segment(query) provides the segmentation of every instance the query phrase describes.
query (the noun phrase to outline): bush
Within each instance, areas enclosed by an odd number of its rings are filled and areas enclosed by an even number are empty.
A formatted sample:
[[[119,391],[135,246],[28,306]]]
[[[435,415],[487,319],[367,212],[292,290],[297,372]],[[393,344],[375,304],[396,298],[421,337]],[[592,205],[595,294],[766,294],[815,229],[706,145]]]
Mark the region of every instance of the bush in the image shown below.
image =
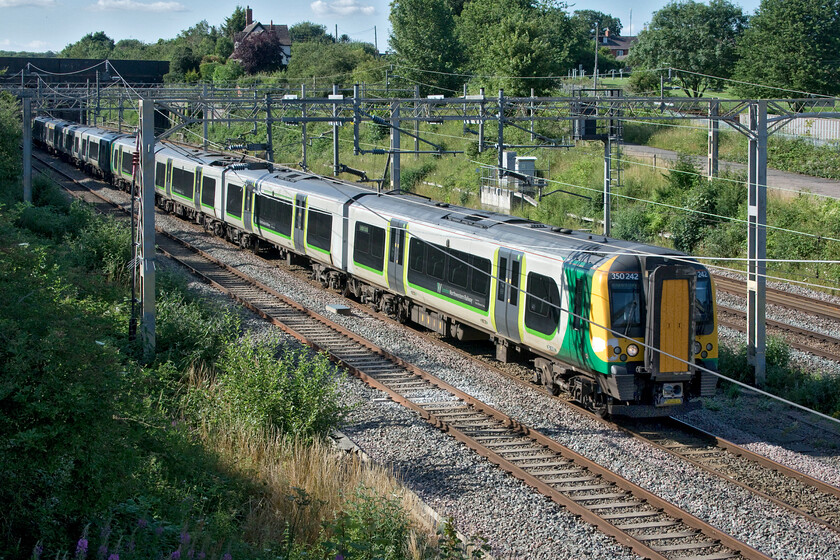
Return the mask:
[[[659,73],[642,69],[639,69],[631,74],[628,80],[627,90],[631,93],[641,96],[650,96],[659,95],[661,86]],[[669,95],[668,91],[663,94]]]
[[[347,557],[362,560],[399,560],[407,557],[405,548],[410,527],[409,521],[398,497],[394,496],[388,497],[378,496],[366,488],[358,488],[353,498],[348,502],[347,507],[327,529],[333,536],[324,545],[330,558]]]
[[[652,237],[650,233],[650,219],[645,209],[640,206],[631,206],[613,214],[614,220],[612,224],[612,235],[617,238],[630,241],[634,241],[644,243],[650,242]]]
[[[221,420],[226,414],[230,420],[245,422],[258,429],[273,428],[285,435],[304,438],[325,437],[342,422],[346,410],[338,402],[338,379],[336,369],[323,354],[313,355],[309,352],[284,348],[275,359],[273,345],[247,340],[229,342],[219,363],[214,394],[214,406],[222,413]]]
[[[90,270],[101,270],[109,280],[123,281],[130,277],[129,262],[134,258],[130,230],[124,222],[119,222],[109,216],[94,215],[91,209],[78,203],[74,203],[75,211],[70,213],[76,234],[71,237],[69,244],[75,263]]]
[[[158,363],[171,362],[179,372],[191,367],[213,367],[228,345],[238,336],[239,320],[227,311],[202,302],[192,301],[180,290],[168,290],[164,288],[159,290],[157,299],[156,344],[156,359]],[[164,276],[161,288],[165,285],[166,281]]]
[[[400,187],[403,192],[412,192],[415,188],[435,167],[434,163],[430,162],[425,162],[417,167],[401,168],[400,181]]]

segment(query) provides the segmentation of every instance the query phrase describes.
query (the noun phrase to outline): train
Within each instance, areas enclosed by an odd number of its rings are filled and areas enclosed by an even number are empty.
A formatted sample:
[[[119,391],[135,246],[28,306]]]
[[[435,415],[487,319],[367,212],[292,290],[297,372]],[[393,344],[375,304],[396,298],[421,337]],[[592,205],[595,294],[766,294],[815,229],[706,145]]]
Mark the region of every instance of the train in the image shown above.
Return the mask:
[[[438,202],[410,193],[380,191],[358,184],[236,156],[160,141],[155,146],[155,205],[254,252],[271,250],[290,262],[305,262],[324,287],[338,290],[402,322],[411,322],[458,340],[488,341],[495,345],[495,357],[502,362],[521,360],[533,365],[534,381],[555,395],[564,390],[582,405],[598,414],[637,417],[669,416],[698,406],[699,398],[715,395],[718,360],[718,330],[714,281],[706,268],[681,252],[548,225],[518,217]],[[36,144],[122,189],[131,185],[137,136],[40,116],[33,121],[33,138]]]

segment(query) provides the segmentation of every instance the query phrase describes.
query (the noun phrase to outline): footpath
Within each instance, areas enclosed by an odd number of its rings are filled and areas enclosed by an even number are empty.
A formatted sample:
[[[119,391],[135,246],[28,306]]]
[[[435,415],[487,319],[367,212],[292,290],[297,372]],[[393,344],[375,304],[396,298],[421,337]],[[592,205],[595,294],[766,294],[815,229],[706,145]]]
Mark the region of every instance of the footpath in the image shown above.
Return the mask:
[[[771,192],[775,192],[784,197],[794,196],[798,192],[806,192],[840,199],[840,181],[787,172],[768,168],[767,184]],[[623,155],[641,159],[660,167],[668,167],[678,159],[678,154],[674,151],[633,144],[622,144]],[[719,169],[746,172],[748,166],[739,163],[719,161]],[[702,174],[708,173],[708,162],[706,156],[690,156]]]

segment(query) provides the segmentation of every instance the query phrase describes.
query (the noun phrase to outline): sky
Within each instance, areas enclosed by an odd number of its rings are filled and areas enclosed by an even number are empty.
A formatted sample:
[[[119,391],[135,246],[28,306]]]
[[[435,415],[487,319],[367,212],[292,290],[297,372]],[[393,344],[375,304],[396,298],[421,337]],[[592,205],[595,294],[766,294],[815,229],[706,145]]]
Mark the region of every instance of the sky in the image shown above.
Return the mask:
[[[104,0],[0,0],[0,50],[15,51],[59,51],[89,33],[103,31],[114,40],[136,39],[149,43],[171,38],[202,20],[218,27],[230,16],[237,5],[251,5],[255,21],[292,25],[306,20],[324,25],[332,35],[337,24],[339,36],[346,33],[352,40],[375,42],[381,51],[387,50],[390,0]],[[634,35],[652,18],[652,13],[667,4],[666,0],[581,0],[569,3],[569,12],[578,9],[593,9],[618,17],[624,26],[623,35]],[[759,6],[759,0],[734,0],[749,15]]]

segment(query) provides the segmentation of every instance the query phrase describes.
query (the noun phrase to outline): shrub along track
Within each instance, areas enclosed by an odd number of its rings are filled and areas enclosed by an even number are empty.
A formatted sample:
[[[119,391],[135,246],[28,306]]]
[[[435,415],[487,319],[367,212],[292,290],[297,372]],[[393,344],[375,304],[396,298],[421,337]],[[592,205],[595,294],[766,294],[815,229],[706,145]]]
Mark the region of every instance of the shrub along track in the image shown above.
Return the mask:
[[[466,445],[484,457],[643,557],[652,559],[713,560],[732,558],[767,559],[764,555],[684,511],[437,378],[259,283],[230,267],[160,231],[157,242],[162,251],[250,309],[309,346],[325,352],[355,375]],[[72,190],[87,188],[77,181]]]

